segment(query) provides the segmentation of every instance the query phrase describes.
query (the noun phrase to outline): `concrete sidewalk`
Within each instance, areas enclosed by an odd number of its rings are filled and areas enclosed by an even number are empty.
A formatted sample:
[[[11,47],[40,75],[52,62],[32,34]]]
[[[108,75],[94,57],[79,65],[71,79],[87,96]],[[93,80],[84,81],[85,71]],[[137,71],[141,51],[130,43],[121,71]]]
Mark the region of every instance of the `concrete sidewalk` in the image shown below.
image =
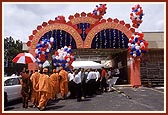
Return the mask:
[[[19,111],[26,112],[32,111],[37,112],[63,112],[90,112],[109,112],[111,113],[116,112],[120,113],[121,112],[146,112],[144,111],[154,112],[158,111],[159,112],[163,112],[165,111],[164,106],[164,90],[163,88],[157,89],[144,87],[140,87],[136,89],[135,89],[131,87],[123,87],[115,86],[115,88],[119,89],[120,92],[115,91],[111,92],[104,93],[99,95],[95,95],[94,97],[90,98],[86,98],[82,101],[77,103],[76,99],[69,99],[53,101],[50,101],[47,107],[44,111],[40,111],[36,108],[32,108],[30,103],[29,102],[30,107],[27,109],[23,109],[22,107],[22,103],[11,105],[5,108],[5,112],[15,111],[15,112]],[[131,98],[127,98],[128,95]]]

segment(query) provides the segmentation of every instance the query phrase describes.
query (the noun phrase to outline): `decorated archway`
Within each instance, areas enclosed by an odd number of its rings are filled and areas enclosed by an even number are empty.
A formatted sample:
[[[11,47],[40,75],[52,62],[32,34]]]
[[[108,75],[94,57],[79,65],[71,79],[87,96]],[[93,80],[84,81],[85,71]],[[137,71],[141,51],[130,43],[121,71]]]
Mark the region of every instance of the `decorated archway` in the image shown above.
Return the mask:
[[[138,22],[136,17],[136,19],[132,17],[133,23],[132,27],[128,24],[125,23],[124,20],[118,20],[117,18],[113,19],[112,18],[104,19],[103,20],[103,16],[105,13],[106,8],[104,4],[99,7],[98,7],[96,12],[94,9],[93,13],[87,13],[87,14],[84,12],[69,16],[69,21],[66,22],[65,17],[63,16],[59,16],[54,19],[56,20],[50,20],[47,22],[43,22],[42,25],[37,26],[37,29],[33,30],[32,35],[29,36],[29,40],[26,44],[30,47],[29,52],[33,54],[35,58],[37,55],[41,55],[41,51],[40,53],[37,53],[37,47],[39,51],[40,50],[42,49],[42,55],[46,54],[46,59],[45,59],[43,55],[43,61],[47,59],[47,54],[51,52],[52,49],[57,49],[62,47],[65,45],[71,45],[72,49],[85,48],[128,48],[128,53],[131,54],[124,58],[128,58],[131,57],[131,59],[134,58],[134,60],[131,60],[131,64],[129,66],[130,78],[130,82],[133,86],[137,86],[141,85],[140,74],[140,62],[139,60],[141,55],[141,51],[145,52],[145,48],[144,44],[146,43],[143,39],[143,35],[144,34],[135,32],[135,28],[136,28],[140,25],[139,20]],[[31,63],[33,64],[29,64],[29,68],[34,70],[38,65],[36,64],[38,63]],[[103,45],[100,45],[99,40],[100,42],[102,38],[102,34],[104,37]],[[38,45],[39,44],[40,44],[42,48],[40,49]],[[52,44],[50,44],[51,40],[52,38]],[[44,45],[44,43],[46,43],[49,45]],[[132,14],[129,15],[133,16]],[[143,14],[138,14],[141,15]],[[66,42],[69,41],[71,42]]]

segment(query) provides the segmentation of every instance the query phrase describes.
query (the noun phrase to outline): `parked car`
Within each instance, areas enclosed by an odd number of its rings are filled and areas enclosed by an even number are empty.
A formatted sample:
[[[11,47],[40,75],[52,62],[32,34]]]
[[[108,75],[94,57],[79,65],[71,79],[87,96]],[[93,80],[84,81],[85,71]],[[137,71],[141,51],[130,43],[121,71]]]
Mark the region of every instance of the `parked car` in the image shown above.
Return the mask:
[[[21,86],[22,88],[20,81],[21,77],[17,76],[6,76],[8,77],[4,77],[4,102],[5,106],[8,102],[18,99],[20,99],[22,97],[21,94]]]

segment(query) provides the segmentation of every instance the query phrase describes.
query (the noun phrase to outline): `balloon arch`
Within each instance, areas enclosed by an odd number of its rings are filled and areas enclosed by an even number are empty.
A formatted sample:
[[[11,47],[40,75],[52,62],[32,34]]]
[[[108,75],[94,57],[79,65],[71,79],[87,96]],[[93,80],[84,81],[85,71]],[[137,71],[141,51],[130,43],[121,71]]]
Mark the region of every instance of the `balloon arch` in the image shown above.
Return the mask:
[[[27,45],[30,49],[29,48],[29,52],[33,54],[33,56],[37,58],[41,61],[41,60],[45,61],[48,57],[47,55],[53,50],[60,49],[65,46],[71,46],[72,49],[85,48],[121,48],[128,48],[128,52],[130,53],[130,57],[134,59],[131,64],[129,68],[130,74],[130,84],[134,85],[135,86],[141,85],[140,74],[140,63],[139,59],[141,56],[141,52],[138,51],[146,51],[145,46],[148,46],[147,42],[143,39],[143,33],[141,33],[135,32],[135,28],[130,26],[131,25],[126,23],[122,20],[118,20],[117,18],[113,19],[111,18],[105,19],[102,17],[105,13],[106,8],[104,4],[99,7],[97,6],[97,10],[94,10],[93,13],[86,13],[84,12],[69,16],[69,21],[66,21],[64,16],[59,16],[57,17],[53,20],[49,20],[48,22],[44,22],[35,29],[29,37],[29,42],[28,40]],[[29,64],[29,68],[33,69],[34,70],[37,66],[36,62],[31,64]],[[130,15],[132,20],[133,13],[132,15],[132,13]],[[100,10],[101,6],[103,10]],[[134,25],[135,21],[134,19]]]

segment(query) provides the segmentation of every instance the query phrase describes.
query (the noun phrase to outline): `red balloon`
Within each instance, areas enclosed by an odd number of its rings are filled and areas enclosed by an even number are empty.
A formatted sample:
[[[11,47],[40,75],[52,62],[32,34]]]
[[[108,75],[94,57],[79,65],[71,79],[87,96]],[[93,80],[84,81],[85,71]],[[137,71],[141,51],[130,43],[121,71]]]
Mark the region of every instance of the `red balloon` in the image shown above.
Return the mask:
[[[57,52],[56,50],[55,55],[58,56],[59,54],[58,50]]]

